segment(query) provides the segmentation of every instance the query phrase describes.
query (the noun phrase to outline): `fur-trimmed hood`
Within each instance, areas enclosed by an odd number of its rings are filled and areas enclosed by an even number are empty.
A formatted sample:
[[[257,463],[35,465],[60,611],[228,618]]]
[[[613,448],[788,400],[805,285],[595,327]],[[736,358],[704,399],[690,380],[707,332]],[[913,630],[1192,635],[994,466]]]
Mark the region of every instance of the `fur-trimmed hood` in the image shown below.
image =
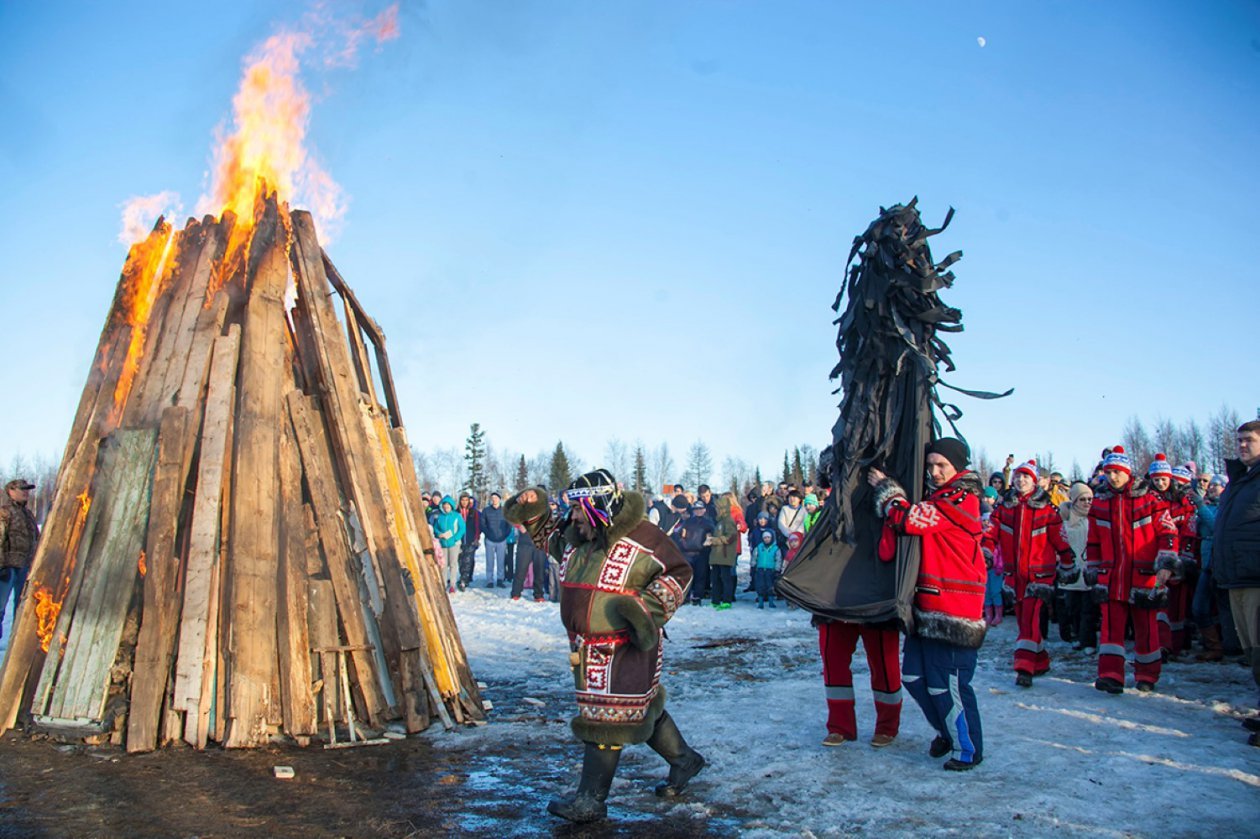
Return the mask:
[[[1029,496],[1026,503],[1030,508],[1035,509],[1043,508],[1052,504],[1051,496],[1043,489],[1037,487]],[[1012,488],[1006,492],[1002,498],[1001,502],[1004,507],[1011,508],[1018,506],[1021,497],[1016,490]]]
[[[1101,488],[1095,490],[1095,497],[1103,499],[1111,498],[1121,494],[1127,494],[1133,498],[1138,498],[1146,495],[1152,488],[1146,479],[1132,478],[1119,493],[1112,489],[1109,483],[1104,482]]]

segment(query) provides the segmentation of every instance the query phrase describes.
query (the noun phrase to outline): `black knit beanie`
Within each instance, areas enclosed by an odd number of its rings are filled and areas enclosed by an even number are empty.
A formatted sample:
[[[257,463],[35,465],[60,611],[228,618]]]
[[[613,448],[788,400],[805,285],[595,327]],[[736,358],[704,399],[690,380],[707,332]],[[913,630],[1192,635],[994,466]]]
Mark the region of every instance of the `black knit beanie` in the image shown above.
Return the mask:
[[[942,438],[933,442],[927,447],[926,454],[938,454],[946,458],[956,470],[961,472],[966,469],[969,463],[969,449],[966,443],[956,438]]]

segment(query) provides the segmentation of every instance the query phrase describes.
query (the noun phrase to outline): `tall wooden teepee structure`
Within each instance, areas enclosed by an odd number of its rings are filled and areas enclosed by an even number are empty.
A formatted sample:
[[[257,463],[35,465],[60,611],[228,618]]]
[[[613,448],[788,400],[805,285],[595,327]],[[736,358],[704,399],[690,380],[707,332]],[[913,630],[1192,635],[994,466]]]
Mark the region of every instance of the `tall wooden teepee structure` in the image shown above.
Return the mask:
[[[208,216],[177,231],[163,221],[129,253],[67,444],[56,493],[0,674],[0,727],[24,722],[61,733],[110,738],[137,752],[179,739],[195,745],[255,746],[282,732],[300,741],[357,721],[375,728],[397,719],[414,733],[438,717],[448,726],[482,716],[481,704],[436,566],[381,332],[322,251],[309,213],[288,210],[273,194],[258,197],[252,219]]]

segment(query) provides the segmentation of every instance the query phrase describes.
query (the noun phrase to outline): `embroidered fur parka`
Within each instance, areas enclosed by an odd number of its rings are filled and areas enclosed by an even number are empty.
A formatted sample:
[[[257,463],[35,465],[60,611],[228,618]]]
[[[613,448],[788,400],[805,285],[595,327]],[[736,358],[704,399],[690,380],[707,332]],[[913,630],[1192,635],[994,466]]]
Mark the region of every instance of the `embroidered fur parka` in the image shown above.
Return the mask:
[[[535,545],[559,561],[561,567],[560,614],[570,639],[578,712],[570,726],[581,741],[609,745],[630,745],[648,740],[665,706],[665,690],[659,683],[662,664],[662,628],[684,602],[693,572],[673,541],[645,518],[646,504],[641,494],[626,492],[624,503],[599,541],[583,541],[575,524],[548,516],[545,491],[537,489],[538,500],[531,504],[521,503],[519,494],[505,504],[505,515],[511,523],[523,525]]]

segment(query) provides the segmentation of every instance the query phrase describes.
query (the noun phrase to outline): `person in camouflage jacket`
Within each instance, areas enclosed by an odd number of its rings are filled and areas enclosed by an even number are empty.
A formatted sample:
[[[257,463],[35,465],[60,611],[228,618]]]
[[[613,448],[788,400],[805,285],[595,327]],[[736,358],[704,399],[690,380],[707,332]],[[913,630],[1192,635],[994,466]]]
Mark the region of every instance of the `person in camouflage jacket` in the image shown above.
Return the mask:
[[[578,711],[570,726],[585,746],[582,776],[574,798],[549,802],[550,813],[577,822],[593,821],[606,816],[606,800],[623,746],[645,742],[670,764],[669,778],[655,789],[659,796],[675,797],[704,766],[704,758],[687,744],[665,708],[665,690],[659,683],[662,666],[662,628],[684,602],[692,579],[692,570],[672,540],[645,518],[646,502],[640,494],[623,491],[609,472],[602,469],[578,477],[565,492],[570,512],[560,519],[549,517],[544,489],[525,489],[504,505],[508,521],[522,525],[536,546],[561,562],[560,616],[570,638]]]
[[[11,598],[15,610],[20,599],[39,540],[39,527],[28,507],[29,491],[36,486],[25,479],[15,479],[6,484],[4,493],[0,498],[0,624],[2,624],[7,606]]]

